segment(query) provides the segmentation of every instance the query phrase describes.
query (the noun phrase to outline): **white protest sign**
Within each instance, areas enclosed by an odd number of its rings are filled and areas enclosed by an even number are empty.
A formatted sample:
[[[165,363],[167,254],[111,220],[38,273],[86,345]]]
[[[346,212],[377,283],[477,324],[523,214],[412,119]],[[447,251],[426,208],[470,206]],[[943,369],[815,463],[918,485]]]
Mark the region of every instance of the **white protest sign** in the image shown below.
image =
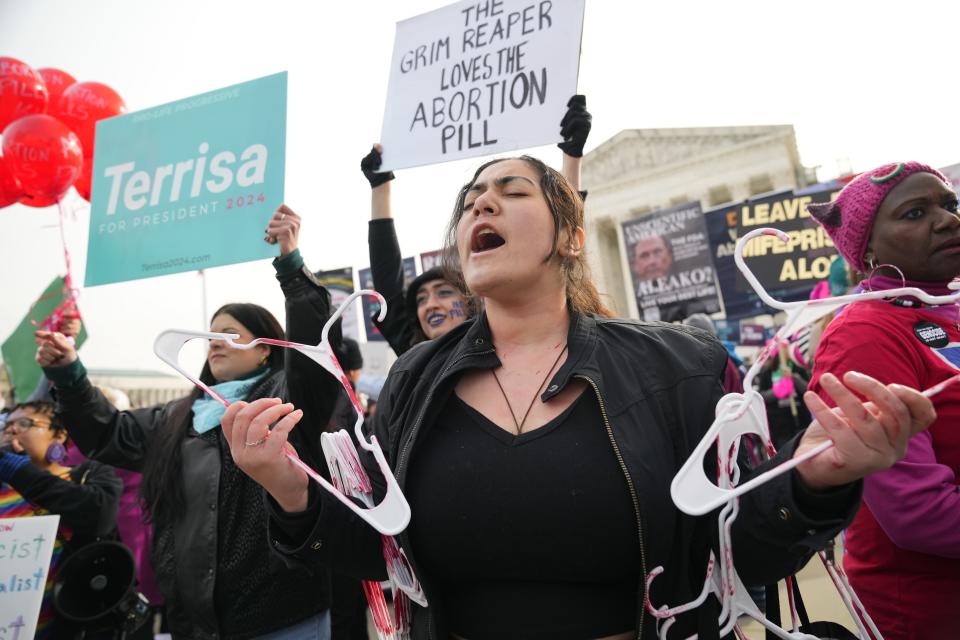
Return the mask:
[[[0,638],[11,640],[26,640],[34,637],[60,517],[56,515],[0,519]]]
[[[570,97],[576,93],[580,46],[585,0],[477,0],[460,2],[398,23],[397,27],[381,139],[384,148],[382,170],[410,167],[496,153],[561,141],[560,124]]]

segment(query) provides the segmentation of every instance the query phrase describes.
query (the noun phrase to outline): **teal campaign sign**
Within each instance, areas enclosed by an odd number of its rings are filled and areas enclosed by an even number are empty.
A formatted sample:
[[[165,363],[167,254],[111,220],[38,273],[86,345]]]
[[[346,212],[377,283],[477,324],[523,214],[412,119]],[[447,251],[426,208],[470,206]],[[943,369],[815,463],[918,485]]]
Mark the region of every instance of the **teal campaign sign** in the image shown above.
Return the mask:
[[[141,111],[101,121],[97,125],[92,188],[91,212],[85,286],[91,286],[183,272],[277,256],[278,248],[263,241],[263,232],[274,210],[283,202],[285,163],[287,76],[284,72]]]

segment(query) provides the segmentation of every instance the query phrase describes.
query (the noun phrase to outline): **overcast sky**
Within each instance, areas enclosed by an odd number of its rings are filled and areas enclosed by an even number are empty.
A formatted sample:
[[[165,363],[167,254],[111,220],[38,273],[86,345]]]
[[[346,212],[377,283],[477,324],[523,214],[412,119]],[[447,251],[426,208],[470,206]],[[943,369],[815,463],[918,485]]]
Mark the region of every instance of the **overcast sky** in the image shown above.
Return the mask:
[[[893,159],[919,159],[938,166],[959,162],[956,28],[960,21],[960,3],[858,1],[758,2],[587,0],[578,83],[595,118],[588,151],[623,129],[639,128],[771,124],[795,124],[802,161],[828,179],[837,172],[838,159],[859,171]],[[34,66],[63,68],[81,81],[96,80],[116,88],[133,111],[284,70],[289,71],[286,201],[305,217],[300,246],[312,269],[367,266],[368,185],[358,169],[359,160],[380,135],[395,22],[449,4],[441,0],[359,0],[347,3],[225,0],[146,2],[123,0],[0,0],[0,55],[16,57]],[[166,327],[205,328],[199,276],[188,273],[84,289],[79,301],[91,335],[82,356],[90,367],[164,370],[150,349],[155,336]],[[38,210],[16,205],[0,210],[0,340],[9,335],[48,282],[64,270],[55,208]],[[437,248],[456,191],[482,158],[400,171],[393,190],[400,244],[407,255]],[[282,298],[267,260],[207,271],[207,310],[232,300],[261,302],[282,318]],[[66,233],[77,279],[82,283],[89,216],[85,203],[71,197]],[[561,153],[553,146],[531,151],[558,167]]]

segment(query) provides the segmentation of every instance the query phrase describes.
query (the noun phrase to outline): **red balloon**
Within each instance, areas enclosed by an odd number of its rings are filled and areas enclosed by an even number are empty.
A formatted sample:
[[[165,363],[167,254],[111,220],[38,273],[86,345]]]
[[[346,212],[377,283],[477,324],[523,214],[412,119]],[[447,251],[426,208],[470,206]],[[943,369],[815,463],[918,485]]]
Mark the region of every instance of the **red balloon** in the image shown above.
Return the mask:
[[[92,156],[94,149],[95,126],[97,121],[125,113],[127,108],[121,97],[109,86],[94,82],[82,82],[70,86],[63,94],[54,114],[77,134],[87,154]]]
[[[0,155],[0,208],[8,206],[18,201],[23,194],[19,182],[13,174],[13,169],[7,161],[4,156]]]
[[[3,155],[20,184],[24,195],[34,199],[59,199],[80,176],[83,162],[83,152],[77,136],[66,125],[49,115],[38,114],[20,118],[6,127],[3,132]]]
[[[48,107],[48,111],[52,111],[56,109],[62,95],[70,86],[76,83],[76,79],[67,72],[53,68],[44,68],[36,70],[43,79],[47,89],[49,98]]]
[[[73,186],[81,197],[89,203],[91,200],[92,179],[93,157],[84,157],[83,162],[83,166],[80,174]]]
[[[38,72],[22,61],[8,57],[0,57],[0,131],[15,120],[26,115],[45,112],[48,104],[48,93],[43,79]]]
[[[60,198],[53,198],[45,197],[24,195],[19,201],[20,204],[36,208],[45,208],[57,204]]]

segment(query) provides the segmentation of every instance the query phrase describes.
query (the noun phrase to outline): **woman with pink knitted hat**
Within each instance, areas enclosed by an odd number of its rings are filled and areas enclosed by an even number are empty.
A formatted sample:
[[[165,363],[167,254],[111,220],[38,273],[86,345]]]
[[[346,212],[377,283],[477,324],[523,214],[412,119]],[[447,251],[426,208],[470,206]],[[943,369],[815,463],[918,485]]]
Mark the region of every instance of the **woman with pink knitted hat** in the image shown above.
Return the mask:
[[[910,439],[906,457],[891,468],[866,478],[862,506],[847,532],[844,565],[852,583],[886,640],[937,640],[960,637],[960,411],[960,387],[950,387],[933,399],[938,416],[932,427]],[[866,291],[914,286],[935,295],[951,294],[948,283],[960,274],[960,222],[957,195],[939,171],[917,162],[887,164],[859,176],[844,188],[834,202],[809,206],[810,213],[823,225],[839,252],[855,269],[868,275],[861,285]],[[824,372],[841,375],[851,369],[884,381],[923,390],[960,372],[960,308],[954,305],[931,307],[912,297],[861,302],[849,305],[828,326],[817,351],[811,389],[830,402],[819,383]]]

